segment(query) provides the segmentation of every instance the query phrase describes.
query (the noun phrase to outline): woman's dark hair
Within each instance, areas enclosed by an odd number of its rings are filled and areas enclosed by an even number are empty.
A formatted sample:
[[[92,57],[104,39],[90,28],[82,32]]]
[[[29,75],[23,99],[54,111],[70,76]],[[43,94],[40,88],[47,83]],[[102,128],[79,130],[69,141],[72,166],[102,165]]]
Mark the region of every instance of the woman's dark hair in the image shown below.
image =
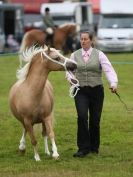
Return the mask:
[[[81,38],[81,34],[85,33],[88,34],[89,37],[92,42],[92,45],[90,46],[94,47],[95,46],[94,43],[93,38],[94,40],[93,36],[94,38],[93,32],[89,31],[82,31],[80,32],[80,36]]]
[[[92,42],[93,38],[93,33],[89,31],[81,31],[80,34],[81,37],[81,34],[85,33],[88,34],[89,37]]]

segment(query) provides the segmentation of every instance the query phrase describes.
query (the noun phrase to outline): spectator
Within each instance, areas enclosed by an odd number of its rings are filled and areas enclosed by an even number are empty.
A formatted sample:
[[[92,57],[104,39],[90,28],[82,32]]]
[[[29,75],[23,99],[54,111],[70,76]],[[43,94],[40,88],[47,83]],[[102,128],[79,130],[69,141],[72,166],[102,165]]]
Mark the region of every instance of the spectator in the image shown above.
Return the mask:
[[[9,34],[7,38],[7,44],[9,48],[12,52],[15,52],[19,50],[19,44],[14,38],[12,34]]]

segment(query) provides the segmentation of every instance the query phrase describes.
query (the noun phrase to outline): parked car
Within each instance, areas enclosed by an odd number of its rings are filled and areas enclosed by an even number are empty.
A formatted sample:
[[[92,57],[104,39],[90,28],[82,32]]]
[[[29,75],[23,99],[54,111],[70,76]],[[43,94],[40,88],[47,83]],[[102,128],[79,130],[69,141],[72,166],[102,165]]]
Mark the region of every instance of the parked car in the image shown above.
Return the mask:
[[[133,51],[133,2],[132,0],[120,1],[122,0],[117,0],[117,2],[114,0],[101,0],[101,12],[99,24],[97,32],[97,40],[96,45],[97,43],[97,48],[105,52],[129,52]]]

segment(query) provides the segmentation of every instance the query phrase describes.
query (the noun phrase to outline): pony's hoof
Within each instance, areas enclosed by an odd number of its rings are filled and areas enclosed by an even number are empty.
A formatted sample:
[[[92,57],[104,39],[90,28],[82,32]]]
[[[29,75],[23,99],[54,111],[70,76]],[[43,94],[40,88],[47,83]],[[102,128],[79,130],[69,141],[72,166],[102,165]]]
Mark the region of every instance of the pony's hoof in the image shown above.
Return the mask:
[[[53,157],[54,160],[59,160],[60,159],[58,155],[57,157]]]
[[[50,156],[50,152],[49,151],[45,151],[45,154],[49,156]]]
[[[40,157],[38,156],[40,155],[35,155],[34,157],[35,161],[41,161]]]
[[[41,159],[35,159],[36,163],[37,162],[41,161]]]
[[[55,155],[52,156],[54,160],[59,160],[59,154]]]
[[[48,156],[50,156],[50,151],[49,153],[44,153]]]

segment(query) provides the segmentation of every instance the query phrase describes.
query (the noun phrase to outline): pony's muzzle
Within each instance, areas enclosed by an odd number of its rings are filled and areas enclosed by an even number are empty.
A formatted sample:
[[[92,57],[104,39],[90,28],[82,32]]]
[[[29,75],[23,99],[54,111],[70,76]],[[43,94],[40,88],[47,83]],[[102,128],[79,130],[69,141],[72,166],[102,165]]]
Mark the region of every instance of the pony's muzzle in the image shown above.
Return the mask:
[[[72,71],[74,71],[76,68],[77,70],[77,64],[72,62],[67,61],[66,65],[66,69]]]

